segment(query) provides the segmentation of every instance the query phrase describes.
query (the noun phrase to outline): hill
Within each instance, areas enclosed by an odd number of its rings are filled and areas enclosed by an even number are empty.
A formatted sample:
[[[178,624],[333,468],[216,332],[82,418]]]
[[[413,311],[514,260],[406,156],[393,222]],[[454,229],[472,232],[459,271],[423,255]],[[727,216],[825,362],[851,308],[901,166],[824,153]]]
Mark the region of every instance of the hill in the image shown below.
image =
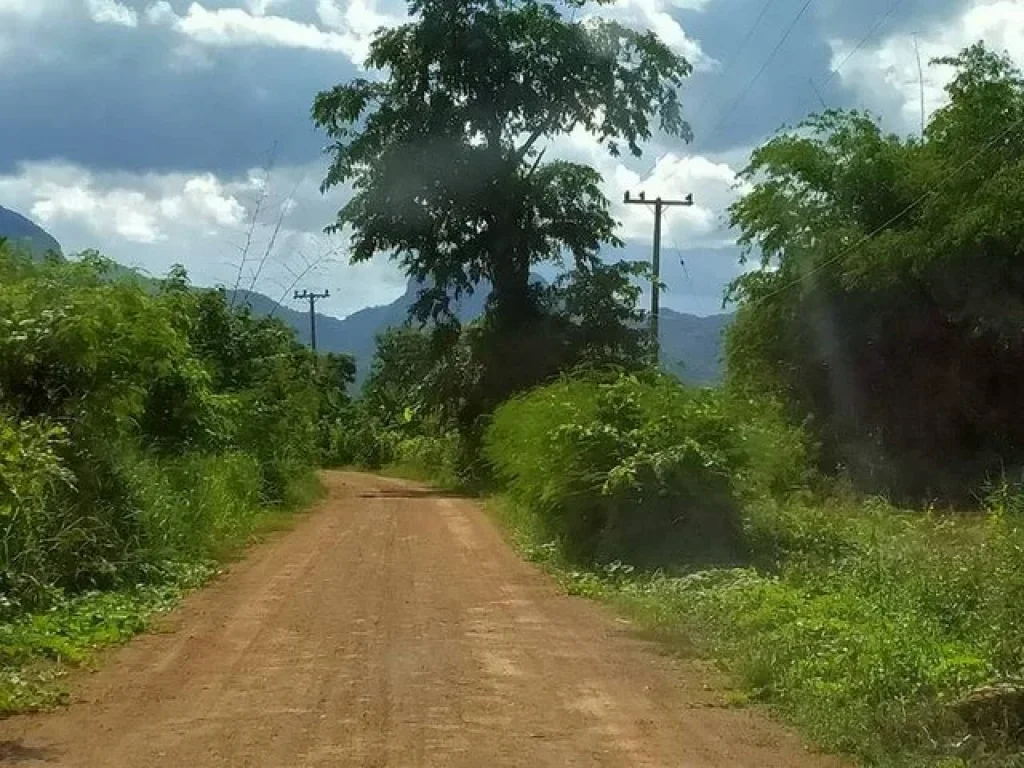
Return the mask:
[[[707,386],[720,383],[723,371],[722,358],[723,353],[724,333],[735,317],[731,314],[721,314],[703,317],[662,308],[660,330],[662,364],[665,370],[674,374],[687,383],[698,386]]]
[[[44,230],[26,217],[11,210],[0,206],[0,237],[5,239],[16,245],[27,248],[35,256],[42,256],[50,252],[62,253],[61,247],[57,240]]]
[[[665,309],[662,313],[661,334],[663,364],[666,369],[688,383],[699,386],[716,384],[721,377],[722,334],[732,320],[732,315],[696,316]],[[406,322],[410,308],[416,300],[417,285],[410,281],[404,294],[391,304],[365,308],[343,319],[317,313],[318,346],[321,351],[351,354],[357,362],[357,384],[368,374],[375,348],[375,336],[388,328],[399,326]],[[308,343],[310,338],[308,313],[277,305],[262,294],[238,291],[238,302],[247,303],[256,314],[273,314],[295,328],[302,342]],[[482,313],[487,291],[480,290],[462,302],[457,311],[459,318],[466,321],[476,318]]]
[[[377,335],[389,328],[403,325],[409,317],[409,310],[417,299],[418,284],[410,279],[403,295],[390,304],[362,309],[343,319],[317,313],[317,338],[319,351],[349,354],[355,358],[357,366],[357,385],[361,383],[368,373],[375,349]],[[238,302],[248,304],[255,314],[273,314],[295,329],[300,340],[308,344],[310,340],[309,313],[280,305],[262,294],[239,290],[236,294]],[[459,302],[455,311],[461,321],[471,320],[482,314],[487,291],[481,290]]]

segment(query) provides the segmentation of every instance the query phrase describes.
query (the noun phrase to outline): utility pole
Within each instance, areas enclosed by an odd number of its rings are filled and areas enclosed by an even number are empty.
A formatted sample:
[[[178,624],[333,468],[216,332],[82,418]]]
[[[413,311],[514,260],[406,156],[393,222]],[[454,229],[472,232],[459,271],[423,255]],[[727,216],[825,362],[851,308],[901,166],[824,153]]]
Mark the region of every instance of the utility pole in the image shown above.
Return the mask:
[[[628,191],[624,195],[624,204],[648,205],[653,202],[655,215],[653,253],[652,265],[653,269],[651,304],[651,333],[656,365],[660,360],[660,285],[662,212],[665,207],[689,207],[694,205],[693,194],[688,194],[683,200],[665,200],[659,197],[652,201],[647,200],[644,192],[640,192],[638,198],[633,199]]]
[[[301,292],[295,290],[294,297],[295,300],[309,300],[309,305],[311,344],[312,350],[315,352],[317,348],[316,323],[315,305],[317,300],[329,298],[330,294],[326,289],[323,293],[312,292],[305,290]]]
[[[926,127],[925,102],[925,97],[924,78],[919,45],[916,33],[913,37],[919,78],[920,115],[921,127],[921,135],[923,140]]]

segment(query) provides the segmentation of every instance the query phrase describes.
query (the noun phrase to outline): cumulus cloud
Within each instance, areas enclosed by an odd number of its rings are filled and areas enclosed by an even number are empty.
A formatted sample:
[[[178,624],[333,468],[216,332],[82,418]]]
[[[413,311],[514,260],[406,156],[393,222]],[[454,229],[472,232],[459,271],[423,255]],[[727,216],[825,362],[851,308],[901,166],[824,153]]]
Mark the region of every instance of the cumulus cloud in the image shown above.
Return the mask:
[[[311,50],[343,54],[358,65],[364,60],[374,33],[381,27],[400,23],[407,18],[403,15],[382,13],[374,0],[317,0],[314,10],[321,25],[270,12],[276,7],[286,5],[282,0],[248,0],[245,6],[209,8],[198,2],[191,2],[183,16],[176,13],[167,0],[160,0],[148,7],[144,16],[150,24],[168,26],[192,42],[205,46],[229,48],[260,46]],[[114,0],[89,0],[108,3]]]
[[[377,0],[317,0],[316,12],[322,23],[348,40],[353,61],[359,65],[364,61],[375,33],[379,28],[396,26],[408,20],[403,7],[397,5],[390,11],[382,10]]]
[[[184,220],[192,227],[211,229],[238,227],[243,220],[244,208],[235,197],[211,174],[192,176],[143,177],[130,186],[70,164],[26,164],[16,176],[0,177],[0,189],[6,199],[23,198],[30,214],[45,226],[69,223],[91,232],[97,238],[119,239],[129,243],[149,244],[168,239],[167,229]]]
[[[259,14],[239,7],[208,9],[199,3],[191,3],[184,16],[178,16],[167,2],[161,2],[149,7],[146,18],[152,23],[171,25],[178,33],[200,44],[217,47],[267,46],[337,52],[352,56],[357,52],[347,36],[323,30],[312,24],[303,23],[284,16],[262,14],[267,6],[261,6]]]
[[[604,177],[603,191],[612,204],[611,213],[620,224],[618,235],[626,242],[623,250],[605,254],[609,259],[650,260],[653,228],[653,206],[624,205],[623,195],[628,189],[634,196],[643,191],[649,200],[658,197],[677,199],[693,193],[695,202],[693,207],[672,207],[664,212],[662,278],[668,287],[662,297],[663,305],[681,311],[704,315],[722,311],[722,298],[725,286],[742,271],[734,236],[727,227],[724,210],[745,191],[738,178],[736,169],[746,162],[748,152],[740,151],[715,156],[686,154],[684,146],[679,143],[654,148],[653,159],[613,158],[593,137],[579,129],[568,136],[560,138],[549,148],[548,155],[591,165]]]
[[[622,203],[623,193],[628,190],[634,195],[643,191],[650,200],[659,197],[678,199],[688,194],[694,194],[695,206],[687,208],[674,208],[666,215],[664,234],[667,241],[673,241],[686,248],[697,247],[713,248],[732,244],[734,239],[728,232],[724,220],[724,211],[744,190],[738,186],[737,171],[724,160],[701,155],[685,154],[683,149],[663,150],[655,159],[652,167],[643,168],[644,161],[626,157],[614,158],[591,136],[584,131],[578,130],[552,144],[552,154],[573,161],[587,163],[601,172],[604,178],[604,193],[613,202],[613,214],[622,224],[619,234],[625,240],[650,241],[652,228],[651,212],[643,206],[626,205]]]
[[[927,66],[931,59],[955,54],[963,48],[981,40],[994,50],[1008,52],[1019,64],[1024,65],[1024,5],[1016,0],[972,0],[952,19],[931,25],[928,30],[917,36],[901,32],[887,37],[875,46],[856,52],[839,73],[843,82],[854,90],[864,103],[893,122],[897,128],[910,131],[919,129],[921,116],[920,83],[915,46],[916,41],[924,66],[925,114],[929,115],[946,102],[943,89],[950,76],[949,69]],[[831,41],[834,67],[846,59],[852,50],[852,42],[840,39]]]
[[[309,125],[309,105],[316,91],[354,76],[376,29],[406,21],[405,0],[0,0],[0,101],[6,110],[0,124],[0,203],[41,218],[70,251],[96,245],[119,260],[159,272],[183,260],[201,282],[231,281],[240,238],[258,190],[247,173],[276,141],[280,166],[267,216],[288,208],[278,250],[316,256],[326,248],[321,231],[343,200],[321,197],[315,188],[323,173],[316,160],[325,139]],[[557,141],[547,154],[588,162],[602,171],[631,259],[648,257],[652,220],[646,208],[619,205],[624,190],[677,197],[693,192],[698,206],[673,210],[666,216],[665,248],[682,249],[690,271],[666,277],[682,286],[691,274],[703,302],[736,270],[722,213],[736,195],[734,170],[745,164],[747,150],[782,123],[797,120],[818,103],[806,79],[813,76],[831,106],[868,106],[913,130],[918,123],[917,76],[911,32],[918,33],[923,58],[950,53],[980,38],[1021,55],[1020,0],[938,0],[903,4],[883,29],[891,33],[858,53],[826,87],[828,74],[891,5],[891,0],[818,0],[757,84],[719,128],[720,110],[741,92],[775,45],[794,12],[789,3],[775,3],[742,52],[735,49],[739,37],[763,6],[763,0],[618,0],[578,12],[611,17],[639,29],[652,29],[699,68],[682,96],[701,143],[699,154],[667,136],[655,135],[645,159],[611,158],[588,137],[576,135]],[[339,291],[329,310],[340,313],[395,297],[404,283],[396,268],[386,264],[324,271],[323,286]],[[941,103],[942,71],[926,71],[928,110]],[[263,278],[286,283],[293,279],[283,267]],[[262,243],[270,236],[266,222],[257,228]],[[76,115],[72,125],[59,119],[58,113]]]
[[[129,27],[136,27],[138,23],[138,16],[135,10],[122,4],[116,0],[86,0],[86,9],[94,22]]]
[[[291,286],[300,284],[331,289],[332,299],[322,305],[322,310],[342,317],[368,305],[389,303],[403,293],[406,278],[384,257],[365,264],[348,265],[345,239],[328,237],[321,232],[340,202],[321,195],[317,187],[323,171],[321,163],[300,167],[283,167],[268,174],[259,169],[226,179],[211,174],[98,172],[63,162],[25,163],[13,173],[0,176],[0,198],[6,206],[32,217],[54,235],[68,253],[94,248],[121,263],[160,276],[177,262],[185,265],[196,284],[252,287],[278,301],[288,297]],[[244,264],[241,252],[251,228],[251,246]],[[273,249],[268,249],[280,222]]]
[[[287,0],[247,0],[247,6],[250,12],[256,15],[265,15],[273,6],[284,5],[289,1]]]
[[[595,7],[592,15],[615,20],[632,27],[642,30],[655,30],[660,38],[677,53],[683,55],[698,69],[709,69],[715,64],[714,60],[705,54],[699,42],[695,40],[686,32],[681,23],[677,12],[681,10],[702,10],[709,0],[617,0],[613,3]]]
[[[714,161],[706,157],[668,153],[658,158],[652,171],[645,176],[628,170],[617,175],[623,187],[634,192],[644,191],[649,200],[658,197],[679,199],[687,194],[694,194],[695,204],[691,207],[672,208],[665,213],[664,230],[666,238],[678,247],[724,247],[733,245],[734,237],[728,232],[723,212],[743,192],[738,186],[736,171],[725,163]],[[649,240],[653,218],[643,206],[622,206],[617,210],[622,224],[621,236],[625,239]]]

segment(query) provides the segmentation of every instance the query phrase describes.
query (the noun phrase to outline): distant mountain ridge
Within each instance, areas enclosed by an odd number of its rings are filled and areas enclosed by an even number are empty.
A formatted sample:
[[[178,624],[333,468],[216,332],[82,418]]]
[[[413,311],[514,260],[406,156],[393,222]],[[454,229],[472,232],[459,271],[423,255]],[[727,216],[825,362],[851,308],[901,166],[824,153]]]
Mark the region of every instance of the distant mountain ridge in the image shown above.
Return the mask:
[[[0,206],[0,238],[4,238],[16,246],[27,248],[35,256],[43,256],[50,252],[62,253],[61,246],[55,238],[28,218],[12,210]]]
[[[663,367],[688,383],[701,386],[717,384],[721,379],[723,334],[734,316],[726,314],[701,317],[663,309],[660,330]],[[403,325],[409,317],[409,311],[417,299],[419,284],[410,279],[404,294],[390,304],[362,309],[343,319],[317,313],[318,348],[322,351],[349,354],[355,358],[357,366],[357,382],[361,382],[369,371],[375,349],[376,336],[389,328]],[[61,253],[61,246],[51,235],[27,218],[0,206],[0,237],[25,246],[37,257],[52,251]],[[249,306],[255,315],[274,315],[294,329],[302,343],[310,343],[309,317],[307,312],[295,310],[257,292],[239,290],[234,292],[235,303]],[[471,321],[483,313],[488,291],[486,284],[457,304],[456,313],[461,321]]]
[[[731,313],[701,317],[662,308],[660,330],[663,368],[688,383],[697,386],[717,385],[722,375],[723,334],[733,319]],[[368,373],[375,349],[376,336],[389,328],[401,326],[407,322],[410,309],[417,299],[418,284],[410,280],[405,293],[391,304],[362,309],[343,319],[317,313],[318,348],[322,351],[349,354],[355,358],[357,365],[357,382],[361,382]],[[277,305],[274,301],[258,293],[240,291],[236,294],[238,303],[248,304],[255,314],[273,314],[294,328],[303,343],[310,343],[309,313]],[[484,288],[465,298],[457,307],[457,314],[463,322],[478,318],[483,312],[487,294]]]
[[[357,382],[361,383],[369,371],[376,346],[376,336],[389,328],[402,326],[408,321],[410,310],[418,298],[419,285],[415,280],[409,280],[404,294],[390,304],[364,308],[342,319],[317,312],[317,338],[319,351],[349,354],[355,358],[357,366]],[[248,304],[255,314],[274,315],[295,329],[300,340],[308,345],[311,338],[308,312],[299,311],[277,303],[262,294],[240,290],[235,293],[237,303]],[[488,291],[479,290],[456,303],[456,314],[464,323],[482,315]]]

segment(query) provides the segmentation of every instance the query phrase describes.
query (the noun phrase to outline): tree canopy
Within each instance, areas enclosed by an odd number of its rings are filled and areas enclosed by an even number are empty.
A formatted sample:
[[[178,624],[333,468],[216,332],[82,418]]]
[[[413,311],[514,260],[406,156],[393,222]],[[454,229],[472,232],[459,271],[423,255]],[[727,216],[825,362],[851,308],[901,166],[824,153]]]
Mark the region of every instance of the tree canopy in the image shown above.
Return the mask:
[[[1019,461],[1024,444],[1024,417],[1019,407],[1019,385],[1024,373],[1024,160],[1024,81],[1010,61],[978,45],[938,62],[955,68],[947,105],[934,113],[922,137],[887,136],[870,114],[834,111],[812,117],[797,130],[784,132],[755,151],[744,176],[754,188],[732,207],[732,217],[751,258],[760,259],[760,268],[736,280],[730,294],[740,304],[739,319],[729,339],[728,360],[733,383],[753,389],[772,388],[783,393],[799,413],[810,413],[830,464],[846,466],[864,485],[926,496],[954,495],[1005,463]],[[948,472],[950,464],[962,467],[962,474]]]
[[[357,79],[318,94],[313,109],[314,122],[334,141],[328,149],[333,161],[322,187],[350,184],[355,194],[340,211],[334,228],[352,228],[352,259],[361,262],[383,252],[395,255],[409,274],[427,283],[415,310],[421,319],[446,317],[451,300],[486,278],[493,286],[491,305],[497,325],[511,328],[538,316],[538,298],[529,285],[530,266],[570,254],[577,266],[594,265],[602,244],[618,244],[597,171],[585,165],[544,158],[544,142],[579,129],[598,137],[613,155],[625,149],[637,157],[656,125],[670,134],[689,137],[675,89],[692,68],[649,31],[639,32],[610,21],[574,16],[581,3],[573,0],[564,6],[572,15],[539,0],[412,0],[409,5],[414,21],[377,34],[366,64],[384,73],[383,79]]]

